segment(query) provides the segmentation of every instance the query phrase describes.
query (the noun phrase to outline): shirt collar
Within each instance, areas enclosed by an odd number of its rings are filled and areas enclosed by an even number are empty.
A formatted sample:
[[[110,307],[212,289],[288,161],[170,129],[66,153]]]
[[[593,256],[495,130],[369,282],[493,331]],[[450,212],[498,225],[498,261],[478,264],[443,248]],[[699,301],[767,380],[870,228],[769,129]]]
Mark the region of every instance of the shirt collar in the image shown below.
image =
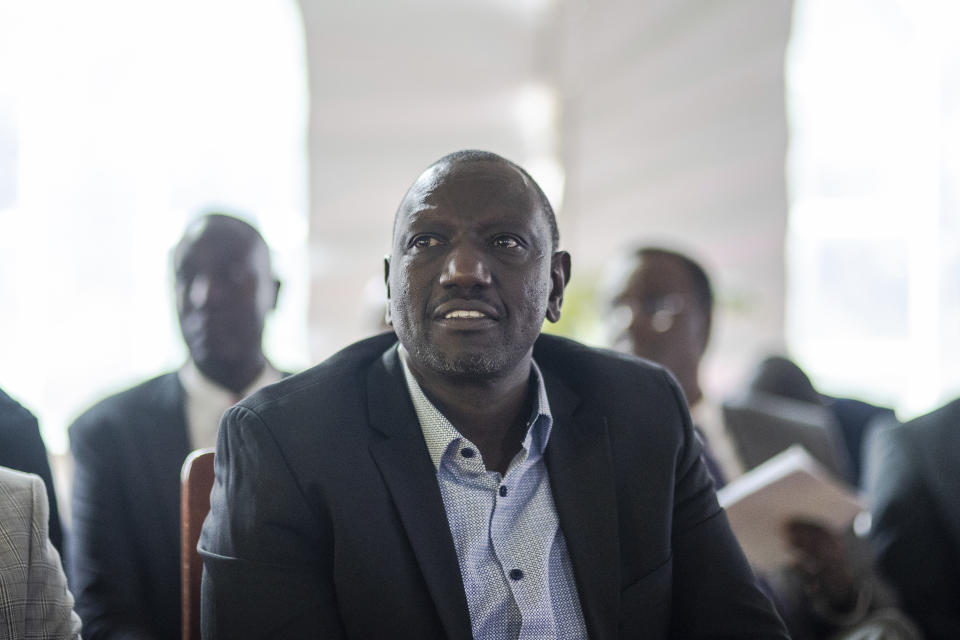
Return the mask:
[[[408,391],[418,418],[430,456],[435,468],[439,470],[442,458],[452,442],[461,439],[467,440],[435,406],[425,395],[408,365],[409,354],[401,343],[398,350]],[[552,416],[542,375],[536,362],[531,360],[532,383],[535,388],[535,401],[527,424],[529,428],[521,445],[529,456],[541,456],[545,450],[552,428]]]

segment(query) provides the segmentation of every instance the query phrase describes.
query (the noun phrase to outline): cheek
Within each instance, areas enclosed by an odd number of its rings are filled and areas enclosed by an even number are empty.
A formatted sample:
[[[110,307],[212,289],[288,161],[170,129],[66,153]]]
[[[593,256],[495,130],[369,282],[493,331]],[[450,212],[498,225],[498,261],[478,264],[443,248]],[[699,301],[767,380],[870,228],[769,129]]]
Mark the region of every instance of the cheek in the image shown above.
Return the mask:
[[[523,296],[521,303],[525,316],[531,317],[539,321],[544,320],[548,304],[548,299],[551,288],[551,283],[549,279],[549,272],[545,274],[532,274],[523,281],[521,285]],[[537,324],[537,330],[541,325]]]
[[[391,312],[394,318],[395,324],[398,319],[402,322],[406,319],[410,318],[414,311],[416,305],[414,299],[416,292],[412,286],[406,274],[401,272],[397,274],[398,277],[394,278],[390,285],[391,294],[390,301]]]

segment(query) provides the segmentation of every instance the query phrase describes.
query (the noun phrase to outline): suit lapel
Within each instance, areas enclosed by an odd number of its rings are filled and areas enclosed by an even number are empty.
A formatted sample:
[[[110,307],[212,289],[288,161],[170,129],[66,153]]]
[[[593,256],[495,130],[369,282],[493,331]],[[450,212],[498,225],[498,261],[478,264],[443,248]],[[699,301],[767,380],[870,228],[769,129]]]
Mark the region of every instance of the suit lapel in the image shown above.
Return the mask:
[[[159,379],[155,395],[148,404],[150,415],[141,417],[139,423],[142,427],[137,435],[136,445],[142,449],[140,459],[145,460],[145,470],[140,476],[142,481],[150,485],[156,496],[156,503],[148,508],[161,511],[160,521],[166,536],[174,541],[175,548],[179,543],[180,505],[180,469],[189,451],[189,445],[184,408],[184,393],[175,372]]]
[[[408,394],[396,349],[392,348],[371,368],[367,381],[367,397],[371,424],[381,437],[373,440],[370,450],[392,496],[405,531],[422,572],[447,638],[467,640],[471,637],[470,617],[457,557],[436,477],[436,473],[428,453],[421,429]]]
[[[601,416],[575,412],[579,398],[556,378],[545,371],[544,376],[554,423],[545,456],[554,500],[573,568],[589,637],[594,640],[605,640],[616,638],[620,587],[620,567],[617,511],[613,465],[605,419]]]

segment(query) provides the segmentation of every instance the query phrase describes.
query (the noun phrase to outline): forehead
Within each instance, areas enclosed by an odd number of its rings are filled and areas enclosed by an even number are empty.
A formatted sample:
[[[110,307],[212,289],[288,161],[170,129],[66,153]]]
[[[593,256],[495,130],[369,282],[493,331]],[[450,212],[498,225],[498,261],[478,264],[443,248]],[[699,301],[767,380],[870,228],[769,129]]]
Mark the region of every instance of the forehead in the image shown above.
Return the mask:
[[[183,268],[198,269],[211,269],[243,263],[261,263],[269,269],[269,255],[266,247],[258,235],[242,225],[214,221],[200,223],[190,228],[178,244],[174,253],[174,267],[178,270]]]
[[[623,293],[624,297],[629,296],[640,297],[652,295],[675,293],[694,293],[695,287],[692,275],[682,262],[672,256],[661,254],[653,253],[638,256],[635,262],[636,266]]]
[[[425,171],[409,189],[397,211],[395,229],[405,227],[421,219],[433,220],[456,217],[471,218],[482,212],[486,213],[497,212],[503,217],[513,219],[516,223],[531,224],[545,220],[534,188],[522,173],[507,163],[492,161],[470,161],[452,164],[436,165]]]

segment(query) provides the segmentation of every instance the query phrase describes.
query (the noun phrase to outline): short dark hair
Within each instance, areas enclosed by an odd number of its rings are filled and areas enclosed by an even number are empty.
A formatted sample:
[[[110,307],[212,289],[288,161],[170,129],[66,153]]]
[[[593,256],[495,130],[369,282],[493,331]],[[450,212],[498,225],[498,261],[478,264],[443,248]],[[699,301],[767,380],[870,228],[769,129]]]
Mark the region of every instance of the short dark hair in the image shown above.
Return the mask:
[[[249,222],[232,214],[216,210],[204,211],[189,221],[183,234],[171,251],[170,255],[175,274],[183,246],[193,240],[207,228],[212,225],[223,231],[229,232],[234,237],[242,239],[247,248],[260,246],[266,251],[268,264],[271,262],[270,249],[265,239],[259,230]]]
[[[679,263],[689,274],[693,283],[695,299],[706,320],[705,335],[709,338],[712,322],[712,317],[715,299],[710,280],[704,268],[692,258],[682,253],[661,247],[653,246],[639,247],[635,252],[635,257],[640,258],[651,256],[658,256],[672,259]]]
[[[427,169],[440,165],[450,165],[469,162],[501,162],[517,170],[534,189],[538,199],[540,207],[547,220],[551,236],[552,247],[554,251],[558,248],[560,239],[559,231],[554,210],[548,198],[539,185],[524,168],[512,161],[492,152],[480,150],[461,150],[447,154],[430,165]],[[397,215],[394,219],[394,232],[396,227]],[[401,206],[406,200],[406,195],[401,202]]]

